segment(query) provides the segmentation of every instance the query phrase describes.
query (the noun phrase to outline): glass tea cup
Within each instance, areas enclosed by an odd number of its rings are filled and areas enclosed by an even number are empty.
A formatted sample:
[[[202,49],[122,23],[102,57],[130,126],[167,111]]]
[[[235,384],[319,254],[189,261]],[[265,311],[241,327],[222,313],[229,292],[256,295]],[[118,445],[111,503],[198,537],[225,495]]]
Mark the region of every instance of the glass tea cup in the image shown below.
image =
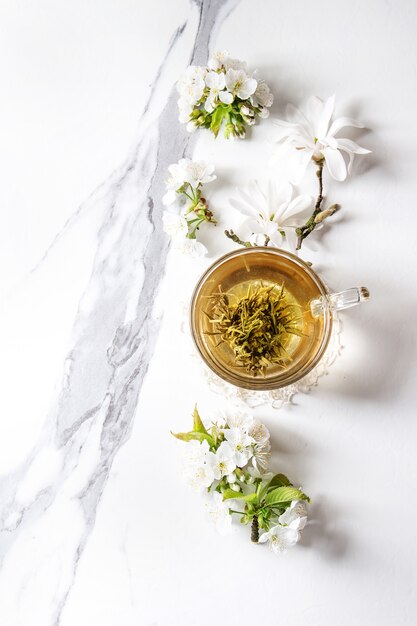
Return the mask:
[[[204,361],[219,377],[236,386],[254,390],[271,390],[290,385],[303,377],[315,367],[323,356],[331,335],[334,311],[350,307],[369,299],[369,291],[363,287],[356,287],[337,293],[330,293],[319,277],[310,266],[293,254],[279,249],[266,247],[252,247],[230,252],[219,259],[202,275],[192,294],[190,317],[192,337],[199,353]],[[250,293],[254,293],[260,287],[284,291],[286,300],[297,314],[298,333],[291,335],[285,346],[284,358],[278,363],[270,363],[262,372],[249,370],[240,363],[231,347],[216,331],[215,316],[220,294],[226,294],[228,302],[233,303]]]

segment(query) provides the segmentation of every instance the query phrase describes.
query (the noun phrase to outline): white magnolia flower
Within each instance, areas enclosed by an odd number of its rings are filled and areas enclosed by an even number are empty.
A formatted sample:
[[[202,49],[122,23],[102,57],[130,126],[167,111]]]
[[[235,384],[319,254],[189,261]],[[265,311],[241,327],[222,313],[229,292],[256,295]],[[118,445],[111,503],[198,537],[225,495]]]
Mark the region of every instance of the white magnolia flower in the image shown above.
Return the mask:
[[[238,190],[239,197],[230,200],[231,205],[249,218],[244,222],[244,226],[254,235],[254,243],[263,245],[266,235],[274,246],[282,247],[283,241],[287,242],[289,248],[295,251],[297,239],[295,229],[303,225],[311,215],[313,199],[307,195],[301,195],[292,199],[293,189],[290,183],[274,184],[271,180],[265,193],[256,181],[252,181],[247,190]]]
[[[248,435],[241,428],[231,428],[225,429],[224,434],[225,438],[230,445],[233,451],[233,460],[238,467],[244,467],[253,454],[253,447],[252,445],[254,442],[253,438]]]
[[[273,95],[271,92],[269,87],[265,81],[258,81],[257,86],[255,91],[251,97],[251,101],[254,106],[270,107],[273,103]]]
[[[279,523],[285,525],[294,529],[298,531],[303,529],[307,522],[307,506],[305,501],[299,500],[294,500],[291,504],[286,510],[279,518]]]
[[[269,540],[271,547],[276,554],[285,553],[289,547],[295,546],[299,539],[299,535],[298,531],[290,527],[285,527],[278,525],[273,527],[267,532],[263,533],[259,539],[259,543],[263,543]]]
[[[215,524],[217,530],[222,534],[230,533],[232,520],[229,512],[229,508],[223,499],[220,493],[215,491],[210,493],[207,499],[206,508],[209,519]]]
[[[164,232],[170,236],[174,238],[184,238],[188,233],[188,224],[186,219],[182,216],[180,214],[169,211],[164,211],[162,216],[163,226]]]
[[[208,63],[208,67],[212,70],[219,70],[224,66],[226,61],[229,57],[229,52],[227,51],[218,51],[214,53],[212,57],[210,57]]]
[[[241,69],[235,69],[229,68],[226,73],[226,85],[228,92],[239,97],[240,99],[245,100],[249,98],[255,91],[257,86],[257,82],[255,78],[251,78]]]
[[[232,448],[229,443],[223,441],[220,445],[216,452],[210,460],[215,479],[219,480],[225,476],[231,475],[236,468],[236,464],[234,460],[234,452]]]
[[[225,417],[226,422],[230,429],[235,428],[241,429],[244,433],[248,434],[254,422],[253,416],[243,411],[236,410],[232,413],[226,414]]]
[[[205,76],[207,71],[206,68],[198,66],[188,66],[183,75],[177,83],[177,89],[180,95],[180,99],[183,101],[187,101],[191,104],[194,104],[200,100],[203,95],[205,84]]]
[[[173,240],[174,245],[174,249],[183,254],[192,258],[200,258],[206,256],[208,252],[207,248],[200,242],[195,239],[186,238],[180,237],[175,237]]]
[[[276,124],[283,130],[279,141],[291,145],[295,150],[293,156],[297,163],[293,178],[294,182],[298,182],[304,173],[307,166],[312,158],[316,160],[324,158],[330,174],[336,181],[344,181],[351,168],[352,162],[355,154],[369,154],[369,150],[363,148],[350,139],[335,137],[342,128],[349,126],[363,128],[363,125],[347,117],[341,117],[332,121],[335,103],[335,96],[333,95],[325,102],[314,96],[308,100],[305,113],[292,105],[287,105],[287,114],[291,121],[276,120]],[[347,167],[342,151],[348,155],[349,161]]]

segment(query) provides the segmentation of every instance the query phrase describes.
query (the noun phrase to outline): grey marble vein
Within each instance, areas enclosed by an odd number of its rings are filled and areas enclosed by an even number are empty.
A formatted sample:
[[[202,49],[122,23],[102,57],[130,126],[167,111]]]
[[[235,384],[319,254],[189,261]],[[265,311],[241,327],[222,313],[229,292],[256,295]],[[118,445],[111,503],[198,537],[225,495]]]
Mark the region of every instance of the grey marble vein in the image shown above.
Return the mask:
[[[162,231],[161,199],[167,166],[191,151],[193,141],[177,121],[176,92],[172,91],[158,119],[154,122],[148,121],[154,106],[155,95],[169,57],[188,26],[184,23],[173,35],[165,58],[157,74],[149,99],[142,116],[137,145],[122,169],[115,172],[93,200],[102,204],[103,218],[97,237],[97,248],[89,284],[80,304],[73,330],[73,344],[66,360],[61,390],[48,415],[43,433],[26,462],[13,474],[2,479],[1,544],[2,575],[7,577],[9,552],[16,542],[24,546],[35,525],[39,536],[47,535],[48,524],[60,519],[74,502],[82,509],[81,531],[67,531],[71,550],[60,565],[69,571],[66,585],[45,591],[50,597],[42,612],[42,626],[58,625],[75,576],[78,563],[94,524],[97,509],[114,457],[130,433],[140,391],[154,350],[159,324],[153,313],[153,306],[164,271],[169,244]],[[211,39],[224,18],[237,5],[237,0],[195,0],[190,9],[198,12],[198,25],[189,59],[191,63],[204,63],[207,58]],[[15,497],[40,455],[51,456],[55,468],[47,479],[23,497]],[[138,293],[135,313],[126,321],[128,301]],[[31,567],[29,562],[20,566],[26,569],[26,585],[30,585]],[[93,464],[87,463],[92,455],[96,457]]]

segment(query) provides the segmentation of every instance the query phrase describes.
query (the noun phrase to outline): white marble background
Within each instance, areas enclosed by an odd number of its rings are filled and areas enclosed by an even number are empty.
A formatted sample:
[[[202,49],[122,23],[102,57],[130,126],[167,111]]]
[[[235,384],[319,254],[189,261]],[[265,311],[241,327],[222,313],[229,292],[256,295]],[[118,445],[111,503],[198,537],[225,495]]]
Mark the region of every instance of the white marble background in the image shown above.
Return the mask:
[[[414,497],[416,457],[416,214],[417,6],[412,0],[285,2],[281,0],[239,1],[57,0],[2,0],[0,7],[0,73],[2,84],[0,127],[0,344],[1,392],[0,447],[0,626],[199,626],[224,625],[413,626],[416,622],[417,507]],[[281,115],[288,100],[300,104],[309,94],[338,95],[339,110],[362,119],[370,129],[360,136],[374,154],[357,165],[355,177],[345,184],[331,183],[327,193],[344,207],[312,258],[325,279],[337,289],[363,283],[371,289],[372,302],[344,314],[343,353],[317,389],[284,410],[256,409],[272,431],[275,468],[288,474],[312,496],[311,522],[299,546],[281,559],[249,541],[246,529],[237,528],[229,539],[218,536],[180,476],[180,448],[169,432],[186,428],[196,398],[203,411],[219,404],[189,361],[179,329],[183,306],[202,267],[232,245],[219,234],[233,219],[226,202],[233,188],[251,175],[263,175],[271,149],[272,121],[264,121],[245,142],[226,143],[201,133],[189,139],[177,123],[172,86],[189,61],[205,62],[209,49],[225,48],[259,68],[277,95],[272,114]],[[160,225],[162,183],[167,165],[185,152],[213,160],[219,175],[209,197],[220,218],[219,232],[207,238],[212,257],[191,267],[169,250]]]

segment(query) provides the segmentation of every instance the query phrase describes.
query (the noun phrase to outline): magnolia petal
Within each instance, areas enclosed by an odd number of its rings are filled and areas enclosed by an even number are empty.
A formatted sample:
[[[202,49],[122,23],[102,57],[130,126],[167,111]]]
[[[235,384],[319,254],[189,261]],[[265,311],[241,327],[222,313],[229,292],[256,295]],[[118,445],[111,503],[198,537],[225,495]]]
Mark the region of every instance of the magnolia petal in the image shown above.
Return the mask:
[[[336,140],[339,149],[348,152],[355,154],[367,154],[371,153],[371,151],[362,147],[355,142],[349,139],[345,138],[337,138]]]
[[[301,110],[291,103],[288,103],[286,107],[286,115],[291,121],[287,123],[294,125],[296,124],[304,127],[308,122],[305,116]]]
[[[268,218],[273,213],[279,215],[281,207],[284,206],[284,211],[291,199],[293,191],[292,185],[288,182],[284,183],[276,183],[270,180],[268,184],[268,197],[269,213]]]
[[[257,217],[258,214],[256,210],[249,204],[246,201],[235,198],[229,198],[229,202],[231,206],[243,214],[253,218],[253,217]]]
[[[264,543],[268,541],[270,536],[271,535],[267,532],[265,532],[259,537],[258,542],[259,543]]]
[[[261,223],[257,220],[252,218],[252,219],[245,220],[244,225],[244,227],[248,229],[252,234],[263,234],[265,233],[265,229]]]
[[[283,229],[285,233],[285,240],[288,248],[291,252],[296,253],[296,249],[298,237],[296,233],[294,228],[288,227],[287,227]]]
[[[333,114],[335,103],[335,95],[333,95],[325,102],[316,130],[316,136],[319,138],[325,137],[328,131],[329,125]]]
[[[289,226],[292,227],[298,227],[303,225],[311,215],[312,211],[313,198],[311,196],[303,194],[303,195],[298,196],[291,201],[281,216],[280,224],[285,227]]]
[[[291,157],[288,162],[289,173],[289,177],[291,184],[298,185],[304,176],[307,168],[312,158],[313,154],[313,150],[309,149],[294,151]]]
[[[306,107],[307,113],[307,117],[310,121],[310,123],[315,129],[318,127],[319,123],[323,110],[324,104],[322,100],[316,96],[312,96],[308,99]]]
[[[340,117],[333,121],[332,125],[331,125],[329,130],[328,135],[334,136],[338,131],[347,126],[359,128],[364,128],[363,124],[360,123],[351,118],[347,117]]]
[[[277,230],[271,235],[270,236],[270,241],[269,245],[279,248],[282,248],[285,240],[283,236],[279,230]]]
[[[325,158],[327,167],[331,177],[338,181],[345,181],[347,174],[347,170],[345,162],[339,150],[327,147],[320,150]]]

